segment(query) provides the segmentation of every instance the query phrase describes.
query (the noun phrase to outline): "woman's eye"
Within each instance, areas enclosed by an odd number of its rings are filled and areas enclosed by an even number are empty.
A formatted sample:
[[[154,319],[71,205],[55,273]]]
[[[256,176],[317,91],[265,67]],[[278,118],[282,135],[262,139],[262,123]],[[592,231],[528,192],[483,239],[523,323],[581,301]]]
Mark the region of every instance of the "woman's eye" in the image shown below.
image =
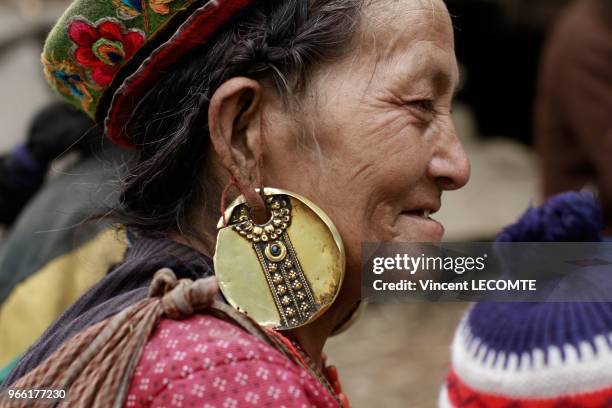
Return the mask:
[[[431,100],[418,100],[414,101],[411,101],[409,104],[414,107],[424,112],[431,113],[435,113],[435,109],[434,102]]]
[[[435,104],[433,100],[425,99],[420,100],[416,100],[408,101],[405,104],[406,108],[410,111],[412,117],[417,121],[419,126],[427,126],[435,119],[436,115],[436,109]]]

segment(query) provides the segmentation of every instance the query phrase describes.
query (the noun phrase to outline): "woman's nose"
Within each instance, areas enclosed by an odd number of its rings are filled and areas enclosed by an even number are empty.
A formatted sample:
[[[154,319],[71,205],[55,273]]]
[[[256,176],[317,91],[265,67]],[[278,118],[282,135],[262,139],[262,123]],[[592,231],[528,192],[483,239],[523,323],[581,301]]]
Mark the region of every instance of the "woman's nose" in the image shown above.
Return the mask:
[[[445,131],[441,132],[438,142],[436,151],[430,163],[429,169],[430,177],[439,185],[442,190],[456,190],[461,188],[466,185],[470,177],[470,163],[465,151],[456,133],[454,125],[450,119]]]

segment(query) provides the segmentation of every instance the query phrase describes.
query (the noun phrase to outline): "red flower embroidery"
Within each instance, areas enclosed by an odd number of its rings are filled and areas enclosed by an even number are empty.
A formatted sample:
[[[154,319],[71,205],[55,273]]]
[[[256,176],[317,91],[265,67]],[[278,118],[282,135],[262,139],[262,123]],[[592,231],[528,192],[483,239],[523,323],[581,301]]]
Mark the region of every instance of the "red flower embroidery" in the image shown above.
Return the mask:
[[[82,20],[73,20],[68,29],[69,38],[78,46],[74,53],[74,57],[79,64],[91,69],[91,76],[94,81],[101,86],[108,86],[116,73],[126,61],[130,59],[145,41],[144,35],[138,30],[133,29],[127,31],[117,22],[105,20],[93,26],[89,22]]]

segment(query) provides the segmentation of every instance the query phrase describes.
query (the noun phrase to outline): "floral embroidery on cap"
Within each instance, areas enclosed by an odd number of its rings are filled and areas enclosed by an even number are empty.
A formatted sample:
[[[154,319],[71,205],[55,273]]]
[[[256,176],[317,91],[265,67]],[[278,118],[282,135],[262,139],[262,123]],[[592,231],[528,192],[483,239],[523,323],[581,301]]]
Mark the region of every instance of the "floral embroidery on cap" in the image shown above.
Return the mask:
[[[142,15],[145,10],[147,1],[145,0],[113,0],[113,3],[117,9],[117,15],[120,19],[129,20]],[[175,0],[148,0],[148,5],[152,11],[158,14],[165,15],[169,14],[170,10],[170,4]]]
[[[125,147],[133,147],[122,125],[117,126],[115,120],[132,107],[122,107],[124,102],[131,104],[140,96],[174,64],[222,30],[232,18],[255,3],[254,0],[156,0],[71,0],[71,4],[48,34],[43,51],[43,63],[47,80],[60,96],[98,122],[104,121],[107,135],[113,141]]]
[[[56,62],[52,57],[50,61],[42,55],[41,60],[43,64],[44,72],[46,78],[49,83],[53,84],[58,91],[64,94],[72,96],[81,106],[84,111],[89,111],[93,98],[88,87],[86,77],[82,69],[67,61]]]
[[[137,17],[142,14],[143,10],[143,2],[140,0],[113,0],[113,3],[117,9],[117,16],[122,19],[127,20]]]
[[[170,10],[170,4],[175,0],[149,0],[149,4],[151,8],[155,13],[162,14],[168,14]]]
[[[74,58],[78,64],[90,69],[91,79],[97,84],[103,87],[109,85],[117,72],[135,53],[145,42],[145,36],[139,29],[126,30],[124,26],[118,22],[110,19],[101,19],[94,25],[83,19],[74,19],[68,27],[68,36],[77,47],[74,51]]]

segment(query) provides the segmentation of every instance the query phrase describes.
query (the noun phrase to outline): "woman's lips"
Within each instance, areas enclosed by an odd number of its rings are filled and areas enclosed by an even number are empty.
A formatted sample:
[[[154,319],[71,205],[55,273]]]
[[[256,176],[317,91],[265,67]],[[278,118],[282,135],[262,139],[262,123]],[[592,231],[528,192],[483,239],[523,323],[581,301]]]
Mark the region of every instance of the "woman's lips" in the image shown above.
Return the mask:
[[[437,221],[431,218],[431,214],[437,212],[426,209],[421,209],[419,210],[405,211],[400,214],[400,219],[403,219],[411,225],[406,225],[406,229],[411,228],[407,232],[410,236],[412,241],[421,240],[424,242],[436,242],[441,240],[444,234],[444,226]]]
[[[430,215],[431,215],[436,212],[429,209],[418,209],[420,210],[405,211],[401,213],[403,214],[416,216],[428,219],[430,219]]]

